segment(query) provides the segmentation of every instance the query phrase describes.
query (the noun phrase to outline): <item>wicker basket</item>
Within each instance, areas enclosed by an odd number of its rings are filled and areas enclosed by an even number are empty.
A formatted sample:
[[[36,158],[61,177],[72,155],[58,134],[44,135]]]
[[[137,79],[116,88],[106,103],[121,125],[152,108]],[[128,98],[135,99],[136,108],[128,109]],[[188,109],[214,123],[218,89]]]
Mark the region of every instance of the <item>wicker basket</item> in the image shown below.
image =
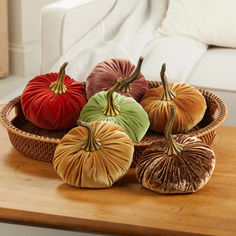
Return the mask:
[[[56,131],[50,131],[39,128],[34,125],[25,118],[21,109],[20,96],[14,99],[4,106],[0,113],[0,119],[5,128],[7,129],[11,143],[20,153],[30,158],[43,161],[52,161],[54,151],[61,138],[68,132],[68,130]],[[216,134],[216,130],[224,121],[227,115],[227,108],[223,101],[217,96],[211,92],[203,89],[199,89],[205,98],[207,105],[207,110],[204,117],[201,122],[186,134],[193,136],[197,136],[207,144],[211,146]],[[143,150],[153,142],[164,138],[163,135],[150,131],[148,131],[143,140],[134,144],[135,148],[134,157],[132,167],[136,166],[138,160],[142,154]],[[149,88],[158,87],[162,83],[149,81]],[[10,119],[10,114],[14,107],[15,113],[13,119]]]

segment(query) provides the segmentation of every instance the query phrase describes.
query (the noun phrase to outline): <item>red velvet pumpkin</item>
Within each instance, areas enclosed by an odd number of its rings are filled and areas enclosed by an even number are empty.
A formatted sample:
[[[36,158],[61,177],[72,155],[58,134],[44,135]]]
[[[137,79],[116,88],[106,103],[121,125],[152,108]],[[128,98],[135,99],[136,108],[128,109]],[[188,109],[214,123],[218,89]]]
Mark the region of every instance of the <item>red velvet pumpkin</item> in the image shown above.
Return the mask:
[[[22,109],[24,114],[27,119],[37,126],[44,129],[53,130],[66,129],[75,126],[78,118],[82,109],[86,103],[86,96],[85,89],[83,85],[70,78],[69,76],[65,74],[65,68],[68,63],[64,63],[61,67],[59,73],[50,73],[42,75],[37,76],[28,82],[28,83],[22,94],[21,101]]]
[[[121,59],[113,59],[102,62],[96,65],[95,67],[89,75],[86,81],[86,91],[88,100],[92,96],[98,92],[107,90],[113,86],[116,83],[117,79],[128,78],[135,74],[137,78],[131,83],[130,88],[127,89],[125,93],[121,93],[125,91],[116,91],[119,93],[126,96],[134,98],[136,101],[140,101],[144,94],[148,89],[148,84],[145,78],[140,72],[142,62],[144,58],[140,57],[137,68],[127,60]]]

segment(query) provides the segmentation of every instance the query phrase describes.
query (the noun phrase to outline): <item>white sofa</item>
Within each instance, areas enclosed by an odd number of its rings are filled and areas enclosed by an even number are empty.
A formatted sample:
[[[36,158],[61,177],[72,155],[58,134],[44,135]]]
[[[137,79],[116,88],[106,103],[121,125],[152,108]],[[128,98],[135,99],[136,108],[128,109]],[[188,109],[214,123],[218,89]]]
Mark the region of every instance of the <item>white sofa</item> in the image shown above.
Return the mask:
[[[41,32],[42,36],[41,53],[41,67],[42,73],[47,73],[60,56],[70,48],[76,42],[94,27],[113,7],[117,0],[75,0],[71,1],[67,0],[63,0],[48,5],[43,8],[41,14]],[[234,118],[236,115],[236,49],[216,47],[210,47],[205,54],[193,69],[186,82],[198,87],[209,89],[223,99],[227,105],[228,109],[228,116],[224,124],[227,125],[236,126],[236,121]]]

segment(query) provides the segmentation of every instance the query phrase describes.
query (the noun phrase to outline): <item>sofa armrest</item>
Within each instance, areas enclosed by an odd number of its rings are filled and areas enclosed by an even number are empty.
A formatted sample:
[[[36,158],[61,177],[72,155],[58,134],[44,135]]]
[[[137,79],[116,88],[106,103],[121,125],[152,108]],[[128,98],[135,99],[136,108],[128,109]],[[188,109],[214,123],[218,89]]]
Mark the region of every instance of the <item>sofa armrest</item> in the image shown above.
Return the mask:
[[[41,73],[47,73],[52,66],[63,53],[68,49],[78,40],[82,37],[106,16],[113,7],[117,0],[62,0],[48,5],[42,8],[41,13]]]

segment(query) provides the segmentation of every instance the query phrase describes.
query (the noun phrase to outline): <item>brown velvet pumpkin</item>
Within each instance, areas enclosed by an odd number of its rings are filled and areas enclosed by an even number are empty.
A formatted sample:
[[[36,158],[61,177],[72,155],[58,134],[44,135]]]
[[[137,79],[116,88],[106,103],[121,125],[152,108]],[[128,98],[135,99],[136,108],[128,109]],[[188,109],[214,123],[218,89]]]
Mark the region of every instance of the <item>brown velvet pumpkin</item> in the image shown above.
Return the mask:
[[[60,177],[67,183],[76,187],[97,188],[104,188],[110,186],[124,175],[126,174],[131,164],[133,156],[134,148],[133,144],[131,140],[122,128],[114,123],[106,121],[98,122],[96,121],[91,123],[79,122],[79,126],[69,131],[62,139],[56,148],[53,160],[53,166]]]
[[[184,135],[174,138],[171,133],[174,121],[175,109],[171,106],[171,113],[165,131],[165,140],[157,142],[152,144],[145,150],[136,167],[136,174],[139,181],[143,186],[155,192],[167,194],[180,193],[190,193],[195,192],[202,188],[207,183],[213,172],[215,164],[215,156],[213,150],[199,139],[195,137]]]
[[[169,116],[170,110],[170,105],[175,106],[176,110],[176,115],[173,127],[173,133],[182,133],[186,132],[191,129],[201,121],[204,115],[205,111],[207,107],[206,102],[204,97],[198,89],[189,85],[185,83],[172,83],[168,84],[167,78],[165,74],[166,66],[164,63],[161,70],[161,77],[163,85],[157,88],[152,88],[147,91],[144,96],[140,102],[144,109],[148,114],[150,122],[150,129],[157,132],[163,132],[165,128]]]

